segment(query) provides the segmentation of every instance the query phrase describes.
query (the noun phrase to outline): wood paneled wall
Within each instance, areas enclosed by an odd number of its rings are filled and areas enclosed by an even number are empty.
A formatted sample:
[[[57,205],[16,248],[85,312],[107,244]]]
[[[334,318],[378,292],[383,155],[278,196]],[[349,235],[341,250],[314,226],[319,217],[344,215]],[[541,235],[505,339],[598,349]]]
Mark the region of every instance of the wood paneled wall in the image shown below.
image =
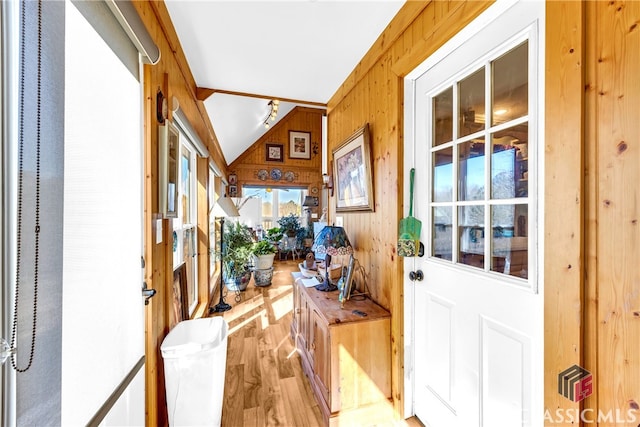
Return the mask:
[[[397,415],[403,417],[404,395],[404,373],[403,270],[402,263],[396,252],[398,222],[403,212],[402,188],[404,184],[403,157],[403,77],[485,9],[492,2],[472,1],[433,1],[429,2],[407,2],[366,55],[328,103],[328,149],[329,153],[356,130],[367,122],[370,126],[375,212],[340,213],[346,230],[356,250],[356,256],[368,274],[368,285],[373,299],[392,313],[392,394]],[[330,222],[335,220],[335,199],[330,199]]]
[[[544,293],[545,341],[544,371],[545,375],[545,409],[554,415],[556,409],[576,411],[580,404],[572,402],[558,393],[557,377],[559,373],[576,364],[581,365],[583,352],[581,329],[584,236],[582,231],[584,206],[583,165],[583,71],[580,65],[584,52],[583,35],[583,2],[548,2],[547,7],[546,46],[545,107],[545,171],[544,182],[545,212],[543,216],[545,241],[544,274],[544,283],[541,287]]]
[[[320,198],[320,190],[322,186],[322,118],[325,113],[324,109],[300,107],[295,107],[274,126],[241,155],[229,165],[229,173],[237,173],[239,191],[243,185],[267,186],[272,188],[283,187],[301,187],[310,191],[314,187],[318,189],[318,194],[309,194]],[[289,131],[309,132],[311,136],[311,159],[293,159],[289,157],[290,144]],[[275,181],[269,177],[265,180],[258,179],[258,171],[262,169],[269,171],[273,168],[278,168],[284,173],[292,171],[295,177],[293,181],[282,179]],[[281,144],[283,148],[283,161],[266,161],[266,144]],[[315,209],[317,213],[321,212],[322,205]]]
[[[547,2],[546,45],[545,220],[545,409],[554,417],[557,411],[584,410],[584,425],[594,424],[599,413],[613,417],[611,425],[637,426],[640,421],[640,356],[640,272],[637,267],[640,256],[640,155],[638,118],[640,114],[640,70],[640,3],[633,1],[605,2]],[[557,394],[557,374],[576,363],[593,373],[594,393],[581,403],[574,403]]]
[[[207,147],[212,160],[224,168],[226,164],[202,102],[196,101],[196,85],[163,2],[137,1],[132,3],[140,15],[151,36],[160,49],[161,59],[157,65],[144,65],[144,103],[145,125],[144,133],[145,177],[144,191],[145,275],[147,286],[158,291],[146,308],[145,320],[146,336],[146,424],[152,426],[167,425],[166,402],[164,386],[163,360],[160,351],[160,346],[169,329],[169,316],[171,311],[173,270],[172,259],[172,225],[169,219],[161,220],[163,235],[162,243],[155,244],[156,222],[158,215],[158,124],[156,118],[156,94],[160,89],[168,100],[174,95],[179,101],[180,106],[194,130]],[[206,199],[206,191],[202,187],[208,181],[207,168],[198,174],[199,188],[198,197]],[[207,239],[208,223],[199,211],[198,238]],[[203,254],[201,266],[208,267],[207,250],[203,240],[198,243],[199,252]],[[208,273],[204,270],[199,272],[200,279],[207,281],[201,284],[201,289],[208,290]],[[205,310],[209,298],[205,295],[196,311],[201,314]],[[199,168],[208,162],[202,158],[198,163]]]
[[[616,424],[636,427],[640,423],[640,226],[640,52],[640,2],[633,1],[586,2],[585,11],[587,31],[583,35],[586,46],[585,121],[586,129],[585,160],[587,209],[586,214],[586,298],[584,346],[585,352],[584,367],[594,375],[594,396],[584,405],[603,412],[620,410],[624,423]],[[631,409],[635,415],[633,423],[628,413]]]

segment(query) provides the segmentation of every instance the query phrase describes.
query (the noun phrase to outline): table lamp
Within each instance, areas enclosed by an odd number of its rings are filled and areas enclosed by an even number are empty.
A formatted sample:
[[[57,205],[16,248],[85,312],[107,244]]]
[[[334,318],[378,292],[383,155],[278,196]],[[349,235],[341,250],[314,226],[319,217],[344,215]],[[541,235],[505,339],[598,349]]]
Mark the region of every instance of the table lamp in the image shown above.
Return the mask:
[[[307,226],[311,226],[311,211],[313,207],[317,207],[318,205],[318,198],[316,197],[310,196],[306,196],[302,205],[305,209],[304,210],[306,214]]]
[[[315,239],[312,249],[317,259],[325,261],[325,279],[323,283],[314,287],[318,290],[326,292],[336,290],[337,286],[331,283],[329,279],[329,273],[331,265],[331,260],[332,256],[341,255],[349,255],[353,253],[353,249],[343,227],[333,226],[325,226],[320,232]]]

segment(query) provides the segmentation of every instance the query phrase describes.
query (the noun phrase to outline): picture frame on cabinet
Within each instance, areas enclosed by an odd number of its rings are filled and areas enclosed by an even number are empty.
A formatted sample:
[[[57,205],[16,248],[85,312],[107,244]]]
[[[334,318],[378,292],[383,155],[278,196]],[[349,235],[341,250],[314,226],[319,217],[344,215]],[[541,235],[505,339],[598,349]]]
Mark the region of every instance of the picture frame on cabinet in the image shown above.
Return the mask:
[[[289,158],[296,159],[311,159],[311,132],[293,131],[289,131],[290,147]]]
[[[348,301],[350,298],[353,290],[354,282],[354,273],[356,269],[356,261],[352,253],[349,260],[348,266],[343,267],[343,274],[341,279],[339,279],[343,282],[338,284],[339,292],[340,290],[338,299],[342,307],[344,306],[344,302]]]

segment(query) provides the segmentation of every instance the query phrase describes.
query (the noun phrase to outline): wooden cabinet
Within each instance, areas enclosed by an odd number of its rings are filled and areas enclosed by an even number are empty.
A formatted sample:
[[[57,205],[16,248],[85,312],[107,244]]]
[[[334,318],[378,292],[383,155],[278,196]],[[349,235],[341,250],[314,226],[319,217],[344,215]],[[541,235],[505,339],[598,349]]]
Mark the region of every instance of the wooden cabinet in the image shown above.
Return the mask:
[[[378,404],[390,406],[391,388],[391,378],[390,363],[391,358],[390,313],[369,299],[346,301],[344,308],[340,307],[337,292],[322,292],[312,288],[306,288],[297,279],[294,285],[294,313],[291,328],[291,335],[301,356],[303,370],[309,379],[324,418],[326,425],[337,425],[353,416],[361,417],[363,411]],[[359,316],[353,313],[354,309],[364,312],[367,316]],[[294,278],[299,279],[299,274],[294,272]]]

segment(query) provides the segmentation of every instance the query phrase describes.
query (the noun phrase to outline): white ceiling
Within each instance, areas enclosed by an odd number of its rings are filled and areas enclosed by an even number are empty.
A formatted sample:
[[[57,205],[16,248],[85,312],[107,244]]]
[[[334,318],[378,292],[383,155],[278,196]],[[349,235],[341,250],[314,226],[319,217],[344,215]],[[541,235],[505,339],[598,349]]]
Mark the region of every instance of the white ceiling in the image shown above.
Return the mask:
[[[299,100],[309,102],[326,103],[346,79],[403,4],[405,0],[363,0],[343,1],[303,0],[273,1],[165,0],[169,12],[197,85],[201,87]],[[204,102],[228,165],[266,132],[263,122],[269,113],[268,100],[264,99],[216,93]],[[275,123],[298,104],[281,102]]]

